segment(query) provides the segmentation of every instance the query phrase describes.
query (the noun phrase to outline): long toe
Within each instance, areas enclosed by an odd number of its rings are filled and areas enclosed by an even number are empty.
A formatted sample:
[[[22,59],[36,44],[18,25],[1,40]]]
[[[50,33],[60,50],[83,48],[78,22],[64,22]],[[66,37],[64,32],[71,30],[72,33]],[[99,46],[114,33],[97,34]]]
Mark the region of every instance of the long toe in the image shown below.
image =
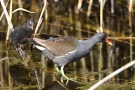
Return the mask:
[[[74,82],[78,82],[74,80],[70,78],[69,78],[66,76],[61,76],[61,81],[63,84],[63,77],[67,78],[66,79],[66,86],[68,84],[69,80]]]
[[[55,64],[55,68],[57,72],[61,73],[59,69],[57,64]]]
[[[74,80],[67,77],[65,74],[63,68],[64,70],[64,66],[62,66],[60,71],[62,75],[61,80],[62,83],[63,81],[63,77],[65,77],[67,79],[66,84],[67,85],[70,79],[70,81],[76,82],[78,82]]]
[[[66,85],[67,85],[70,79],[66,76],[61,76],[60,81],[61,79],[62,84],[64,82],[63,79],[63,77],[65,77],[67,81],[66,80]]]
[[[18,48],[16,48],[14,49],[18,52],[19,51]]]
[[[23,50],[22,53],[22,57],[26,57],[26,54]]]
[[[62,73],[60,71],[57,64],[55,64],[55,68],[57,72],[56,71],[56,76],[57,76]]]
[[[60,71],[62,75],[61,80],[62,83],[63,81],[63,77],[65,77],[67,79],[66,84],[67,85],[70,79],[66,76],[63,69],[64,69],[64,66],[62,66]]]
[[[67,78],[66,85],[67,85],[70,79],[67,77],[66,80]]]
[[[19,48],[15,48],[16,52],[16,53],[20,55]]]
[[[22,58],[26,58],[26,54],[22,49],[20,44],[20,47],[18,49],[19,53]]]
[[[20,57],[25,58],[26,58],[26,53],[24,51],[20,50],[19,51]]]
[[[14,47],[17,52],[19,51],[19,47],[18,49],[14,43],[13,42]]]

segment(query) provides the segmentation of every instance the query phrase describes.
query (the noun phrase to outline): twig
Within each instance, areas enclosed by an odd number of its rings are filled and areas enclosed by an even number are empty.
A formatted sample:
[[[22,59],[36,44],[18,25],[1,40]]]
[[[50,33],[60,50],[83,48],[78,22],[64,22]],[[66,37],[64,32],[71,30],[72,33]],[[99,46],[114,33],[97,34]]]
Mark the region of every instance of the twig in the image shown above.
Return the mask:
[[[47,1],[48,0],[44,0],[44,6],[40,15],[37,25],[35,31],[34,36],[34,38],[36,34],[40,25],[42,20],[41,21],[43,14],[43,13],[45,9]]]
[[[100,0],[100,32],[103,32],[103,0]]]
[[[4,14],[4,11],[3,11],[0,17],[0,21],[1,20]],[[8,0],[6,4],[6,8],[9,2],[9,0]]]
[[[40,84],[41,85],[38,78],[37,71],[38,70],[34,69],[36,78],[37,80],[39,90],[41,90]]]
[[[55,81],[60,85],[66,90],[68,90],[62,83],[57,80]]]
[[[135,64],[135,60],[131,62],[118,69],[112,73],[110,74],[100,81],[88,89],[89,90],[93,90],[108,80],[121,72],[126,69],[130,67]]]
[[[81,10],[80,9],[82,5],[82,0],[78,0],[77,10]]]
[[[12,25],[11,21],[12,19],[12,0],[10,0],[10,4],[9,17],[9,21],[11,24]],[[6,38],[6,45],[7,45],[9,37],[9,32],[10,34],[11,29],[13,29],[13,26],[8,25],[8,28]]]
[[[7,20],[8,24],[8,29],[6,39],[6,46],[7,44],[9,32],[9,30],[13,28],[13,26],[10,19],[11,19],[8,14],[7,9],[6,11],[6,7],[3,1],[4,0],[0,0],[2,6]],[[11,0],[10,5],[11,7],[12,4],[12,0]],[[11,10],[13,8],[9,9]]]
[[[45,13],[45,21],[47,21],[48,17],[48,12],[46,8]]]
[[[9,17],[8,13],[6,9],[6,7],[3,0],[0,0],[2,6],[7,20],[8,24],[9,26],[10,24]]]
[[[0,61],[0,62],[4,60],[8,59],[8,57],[3,57],[5,58],[1,58]]]
[[[31,11],[30,11],[23,8],[19,8],[15,9],[12,13],[14,13],[20,10],[30,13],[36,13]]]
[[[3,85],[1,81],[0,82],[0,86],[3,87]]]
[[[75,13],[78,14],[80,9],[82,5],[82,0],[78,0],[77,10],[76,8]]]
[[[132,33],[132,14],[133,4],[133,0],[130,0],[129,3],[129,10],[128,8],[129,12],[129,18],[128,16],[129,20],[129,28],[130,26],[129,30],[130,28],[130,33]],[[134,46],[130,45],[130,61],[134,60],[133,59],[133,47]],[[133,40],[131,39],[130,38],[130,43],[133,44]],[[130,34],[130,37],[132,37],[132,34]]]
[[[103,9],[106,1],[106,0],[103,0]]]
[[[114,40],[119,39],[123,39],[121,40],[126,39],[135,39],[135,37],[108,37],[108,39],[116,39]]]
[[[37,26],[36,27],[35,33],[34,34],[34,38],[38,30],[40,25],[41,25],[43,18],[41,18],[38,22]]]
[[[93,0],[89,0],[89,4],[87,14],[88,19],[89,17],[91,12],[91,8],[92,6]]]
[[[111,0],[111,13],[114,13],[114,0]]]

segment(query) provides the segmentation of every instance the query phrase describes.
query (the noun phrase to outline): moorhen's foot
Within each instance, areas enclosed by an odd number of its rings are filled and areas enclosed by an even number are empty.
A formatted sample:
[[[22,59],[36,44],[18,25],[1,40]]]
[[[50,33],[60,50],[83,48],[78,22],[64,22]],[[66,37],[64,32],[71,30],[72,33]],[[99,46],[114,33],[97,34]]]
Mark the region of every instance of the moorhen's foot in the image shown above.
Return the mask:
[[[13,44],[15,49],[18,55],[19,51],[19,48],[16,47],[14,43]]]
[[[57,64],[55,64],[55,68],[57,72],[61,73],[59,69]]]
[[[18,53],[18,49],[14,43],[13,44],[15,49]]]
[[[14,47],[16,48],[15,49],[17,53],[17,55],[21,56],[20,55],[20,51],[19,48]]]
[[[60,79],[62,83],[64,82],[63,79],[63,77],[65,77],[67,80],[65,84],[66,86],[68,84],[69,80],[74,82],[78,82],[72,79],[67,77],[68,76],[61,76],[61,79]]]
[[[18,48],[15,48],[16,51],[19,52]]]
[[[20,55],[20,57],[22,57],[26,58],[26,53],[20,48],[18,48],[18,51]]]
[[[21,53],[21,57],[26,57],[26,54],[23,50]]]
[[[65,77],[67,79],[66,84],[67,85],[69,81],[69,80],[74,82],[78,82],[74,80],[67,77],[65,74],[63,68],[64,70],[64,66],[62,66],[60,72],[62,74],[61,78],[61,82],[63,82],[63,77]]]
[[[70,80],[75,82],[77,82],[69,78],[64,74],[64,69],[63,71],[64,67],[63,65],[61,68],[61,69],[60,71],[57,64],[55,64],[55,68],[57,72],[57,74],[56,74],[57,76],[60,72],[62,75],[60,79],[63,84],[64,80],[63,82],[63,77],[65,77],[67,79],[66,84],[67,85],[69,81]]]
[[[62,73],[60,71],[57,64],[55,64],[55,68],[57,72],[56,71],[56,76],[57,76]]]

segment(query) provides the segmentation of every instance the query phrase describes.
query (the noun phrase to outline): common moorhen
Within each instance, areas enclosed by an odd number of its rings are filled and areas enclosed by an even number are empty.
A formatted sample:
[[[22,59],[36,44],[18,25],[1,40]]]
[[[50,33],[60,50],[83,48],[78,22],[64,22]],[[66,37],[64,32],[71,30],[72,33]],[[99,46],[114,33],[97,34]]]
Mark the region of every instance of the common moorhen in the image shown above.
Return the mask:
[[[63,69],[66,64],[73,62],[80,59],[88,54],[89,54],[89,53],[93,47],[93,46],[99,42],[106,42],[111,45],[113,44],[108,40],[108,39],[104,33],[96,33],[96,34],[86,40],[78,40],[74,38],[67,36],[59,36],[51,37],[45,40],[37,38],[29,39],[34,45],[37,49],[41,50],[43,55],[44,55],[50,59],[55,63],[56,68],[57,72],[58,70],[62,75],[63,76],[67,79],[66,85],[70,79],[64,74],[64,70]],[[61,67],[60,71],[57,66],[57,65],[61,66]],[[64,81],[62,80],[61,80],[62,82]]]
[[[22,46],[21,45],[27,42],[27,38],[31,38],[29,37],[31,36],[33,31],[34,21],[35,20],[32,19],[28,20],[26,25],[14,28],[13,31],[12,30],[9,36],[10,40],[13,44],[16,50],[17,51],[18,51],[21,57],[25,57],[26,55],[26,53],[22,50]],[[17,46],[18,45],[20,46]]]

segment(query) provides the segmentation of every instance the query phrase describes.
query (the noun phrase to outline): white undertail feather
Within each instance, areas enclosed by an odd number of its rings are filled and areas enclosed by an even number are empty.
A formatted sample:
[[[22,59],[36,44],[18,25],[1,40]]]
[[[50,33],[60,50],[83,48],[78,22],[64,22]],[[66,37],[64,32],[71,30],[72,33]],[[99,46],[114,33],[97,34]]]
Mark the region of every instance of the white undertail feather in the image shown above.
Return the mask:
[[[46,48],[43,47],[38,45],[34,45],[36,48],[42,51],[46,49]]]

